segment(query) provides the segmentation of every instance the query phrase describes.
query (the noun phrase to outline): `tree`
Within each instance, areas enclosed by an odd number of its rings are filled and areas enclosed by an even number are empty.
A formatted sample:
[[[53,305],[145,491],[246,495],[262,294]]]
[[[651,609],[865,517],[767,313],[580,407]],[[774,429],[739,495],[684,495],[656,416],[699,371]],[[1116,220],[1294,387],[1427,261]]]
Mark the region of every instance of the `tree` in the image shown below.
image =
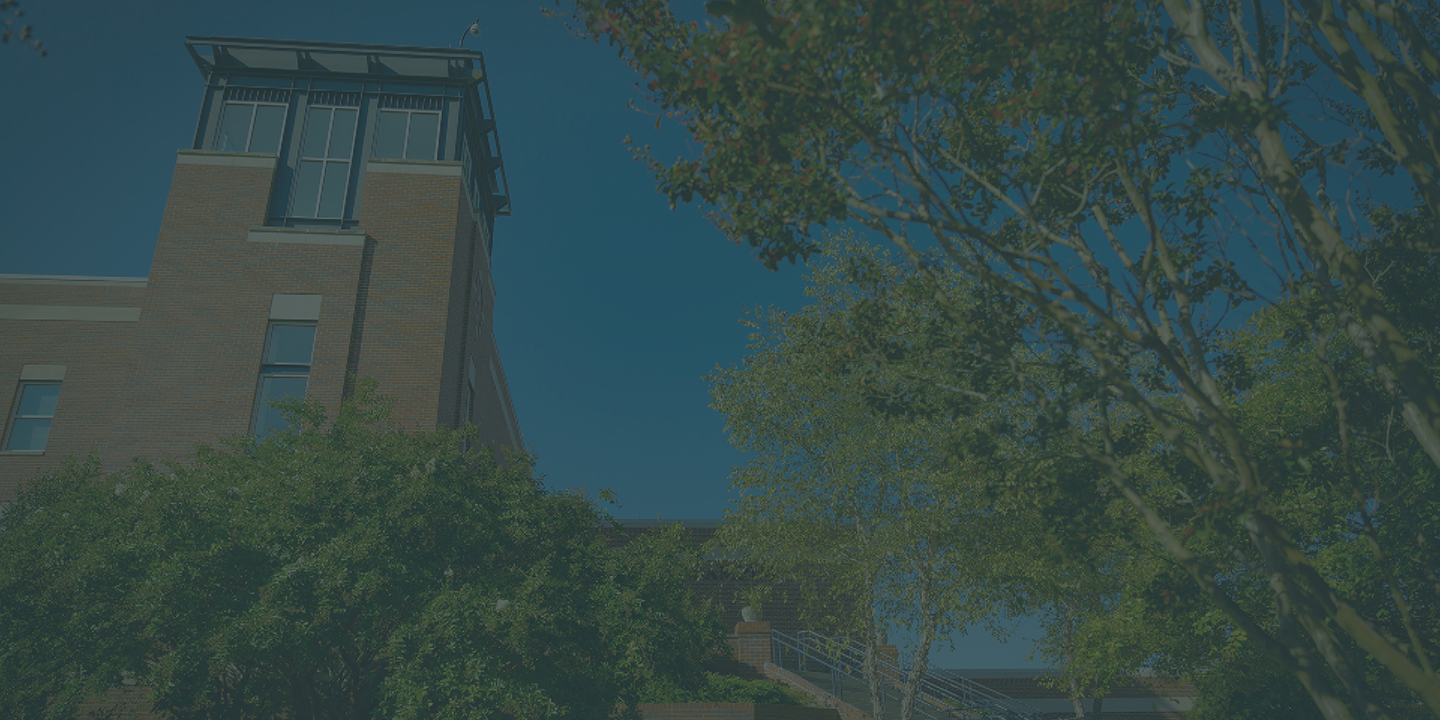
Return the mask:
[[[500,718],[607,717],[623,702],[633,717],[637,699],[654,682],[687,689],[705,682],[701,664],[724,644],[718,621],[683,585],[700,558],[675,527],[612,551],[601,538],[603,516],[580,494],[547,492],[532,475],[529,456],[465,453],[455,430],[406,434],[387,422],[388,408],[366,382],[331,424],[322,408],[291,401],[292,429],[265,439],[233,438],[166,469],[142,461],[107,477],[97,476],[98,460],[76,461],[32,481],[5,513],[0,538],[0,715],[13,718],[70,718],[78,701],[125,681],[150,687],[155,710],[176,718]]]
[[[957,437],[984,426],[983,418],[887,413],[887,405],[928,390],[914,378],[941,369],[935,362],[887,362],[908,353],[912,361],[922,345],[955,346],[933,306],[926,303],[926,279],[895,263],[882,251],[843,236],[826,240],[824,262],[811,264],[810,305],[796,314],[772,310],[750,324],[758,329],[742,366],[718,369],[711,376],[713,407],[723,414],[734,445],[754,458],[734,473],[734,486],[742,495],[715,540],[762,577],[801,585],[810,621],[862,639],[875,716],[881,716],[881,684],[895,681],[877,672],[876,645],[897,624],[917,634],[910,671],[901,690],[901,717],[912,717],[932,645],[973,624],[991,622],[997,614],[1076,598],[1076,589],[1060,581],[1038,582],[1057,575],[1039,560],[1054,543],[1039,526],[1039,516],[1020,502],[995,502],[993,477],[1012,455],[949,452]],[[985,387],[983,378],[952,373],[947,379],[955,391]],[[855,598],[854,604],[836,608],[835,596]]]
[[[814,703],[804,693],[772,680],[752,680],[706,671],[704,683],[694,689],[686,690],[667,683],[652,684],[641,697],[641,703],[751,703],[811,707]]]
[[[48,55],[42,44],[38,39],[33,38],[33,27],[28,24],[19,25],[20,19],[24,17],[24,12],[19,9],[19,3],[15,0],[0,0],[0,12],[10,11],[11,16],[0,22],[0,43],[8,43],[12,37],[18,40],[19,44],[28,45],[41,56]]]
[[[1217,334],[1231,312],[1244,314],[1293,294],[1314,296],[1363,359],[1374,401],[1394,410],[1397,472],[1357,493],[1341,475],[1322,490],[1375,524],[1374,562],[1426,552],[1433,539],[1391,502],[1402,494],[1430,515],[1438,499],[1409,478],[1440,469],[1440,388],[1408,302],[1386,293],[1386,278],[1366,260],[1366,244],[1405,238],[1404,250],[1434,257],[1440,201],[1439,9],[1434,1],[1385,3],[1368,0],[1156,0],[1121,3],[942,0],[836,3],[795,0],[715,2],[706,7],[728,23],[683,22],[660,0],[577,0],[573,17],[582,33],[607,38],[642,76],[654,102],[692,136],[700,156],[651,166],[670,201],[710,203],[716,223],[734,242],[749,241],[768,267],[815,251],[809,228],[833,220],[854,220],[891,241],[923,272],[928,248],[936,250],[983,288],[1025,309],[1025,343],[1005,335],[981,348],[1021,386],[1033,381],[1017,357],[1043,344],[1067,349],[1066,396],[1031,390],[1034,406],[1095,465],[1212,604],[1300,683],[1326,718],[1385,717],[1403,702],[1375,688],[1390,681],[1440,715],[1440,681],[1427,658],[1436,648],[1411,640],[1400,619],[1433,585],[1395,577],[1386,616],[1363,612],[1359,600],[1327,579],[1320,559],[1296,540],[1295,517],[1275,501],[1289,469],[1263,459],[1233,410],[1241,394],[1222,382]],[[1116,457],[1117,431],[1108,418],[1131,412],[1206,481],[1191,515],[1240,533],[1241,573],[1268,583],[1269,609],[1247,610],[1218,566],[1164,509],[1171,499],[1152,494]],[[1344,395],[1326,378],[1336,434],[1323,448],[1353,448]],[[934,300],[959,329],[972,323],[936,282]],[[1071,423],[1073,410],[1093,419],[1093,426]]]

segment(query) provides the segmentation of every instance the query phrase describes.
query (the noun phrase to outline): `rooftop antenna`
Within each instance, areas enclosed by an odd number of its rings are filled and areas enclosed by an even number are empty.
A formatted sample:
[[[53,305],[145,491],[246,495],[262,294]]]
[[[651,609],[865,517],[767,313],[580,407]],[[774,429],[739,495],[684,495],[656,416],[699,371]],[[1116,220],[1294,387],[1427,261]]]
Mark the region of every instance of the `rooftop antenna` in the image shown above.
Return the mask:
[[[478,17],[467,29],[462,35],[459,47],[463,49],[463,45],[466,35],[474,36],[478,37],[481,33],[481,29]]]

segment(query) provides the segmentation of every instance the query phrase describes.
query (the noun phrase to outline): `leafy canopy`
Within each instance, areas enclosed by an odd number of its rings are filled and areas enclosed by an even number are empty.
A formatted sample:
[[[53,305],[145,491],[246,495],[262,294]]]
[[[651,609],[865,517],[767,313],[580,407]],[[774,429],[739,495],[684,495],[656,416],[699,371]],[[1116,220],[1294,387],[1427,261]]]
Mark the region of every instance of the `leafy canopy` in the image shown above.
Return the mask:
[[[1021,341],[1002,334],[988,354],[1021,388],[1059,442],[1069,443],[1132,506],[1134,524],[1152,534],[1210,603],[1300,684],[1327,719],[1388,717],[1391,681],[1440,715],[1440,684],[1429,659],[1436,650],[1405,625],[1406,608],[1425,602],[1399,577],[1388,583],[1386,615],[1333,581],[1282,498],[1290,466],[1277,466],[1234,408],[1245,392],[1225,382],[1223,332],[1234,320],[1295,297],[1312,298],[1324,310],[1304,317],[1312,348],[1332,347],[1336,330],[1351,344],[1369,381],[1349,386],[1330,380],[1337,359],[1324,350],[1304,357],[1337,422],[1324,448],[1348,458],[1357,438],[1345,407],[1358,387],[1386,408],[1395,471],[1402,457],[1423,460],[1394,478],[1440,470],[1440,388],[1423,334],[1433,323],[1390,283],[1386,257],[1415,252],[1433,268],[1435,218],[1440,215],[1440,6],[1433,0],[1141,0],[1119,3],[988,0],[738,0],[708,4],[715,21],[682,21],[663,0],[574,0],[572,20],[579,33],[611,42],[640,75],[652,100],[694,139],[698,155],[663,164],[640,150],[672,202],[703,201],[731,240],[753,244],[768,267],[813,253],[812,226],[838,219],[859,223],[894,244],[924,274],[930,250],[1017,311]],[[1242,543],[1229,549],[1246,581],[1265,581],[1270,602],[1262,611],[1246,602],[1226,563],[1217,563],[1126,462],[1123,439],[1134,438],[1133,417],[1206,485],[1194,509]],[[1408,482],[1351,485],[1349,468],[1324,490],[1376,524],[1371,559],[1425,556],[1433,539],[1396,509]],[[1048,391],[1023,360],[1038,347],[1065,359],[1059,394]],[[960,331],[977,327],[937,279],[932,280],[936,308]],[[1404,500],[1432,511],[1437,499],[1417,489]]]
[[[632,709],[649,686],[699,687],[703,663],[722,647],[723,633],[712,613],[683,584],[700,559],[677,527],[612,549],[602,539],[605,517],[581,494],[548,492],[533,475],[530,456],[462,452],[459,432],[443,430],[407,434],[388,422],[388,406],[366,382],[331,424],[319,406],[291,404],[292,428],[262,441],[236,437],[167,469],[143,462],[100,478],[97,459],[75,460],[30,482],[0,523],[0,716],[19,718],[73,718],[76,703],[123,682],[148,687],[156,710],[175,718],[549,718],[610,716],[620,702]]]

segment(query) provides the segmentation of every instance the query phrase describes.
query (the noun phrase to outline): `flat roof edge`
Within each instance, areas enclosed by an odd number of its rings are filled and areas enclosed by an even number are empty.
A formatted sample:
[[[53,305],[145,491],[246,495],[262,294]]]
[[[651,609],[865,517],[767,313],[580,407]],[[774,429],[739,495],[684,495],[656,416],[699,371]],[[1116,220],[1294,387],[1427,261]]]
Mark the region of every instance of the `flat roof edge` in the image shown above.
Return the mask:
[[[185,36],[186,45],[204,45],[239,46],[266,49],[300,50],[311,49],[343,52],[347,51],[359,54],[390,54],[425,57],[442,57],[480,59],[483,53],[476,50],[415,46],[371,44],[325,41],[285,40],[223,36]]]

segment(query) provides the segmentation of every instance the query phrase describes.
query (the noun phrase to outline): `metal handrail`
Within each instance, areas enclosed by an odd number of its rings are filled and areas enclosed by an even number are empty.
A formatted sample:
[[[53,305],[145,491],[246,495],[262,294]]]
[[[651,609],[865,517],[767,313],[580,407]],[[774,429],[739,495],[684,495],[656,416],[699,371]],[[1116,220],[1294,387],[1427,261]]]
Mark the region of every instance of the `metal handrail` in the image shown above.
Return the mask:
[[[914,716],[934,720],[964,718],[996,718],[1004,720],[1051,720],[1056,716],[1039,711],[988,687],[962,677],[935,677],[927,673],[921,680],[914,707]],[[845,678],[868,687],[868,682],[864,676],[864,647],[845,638],[830,638],[812,631],[801,631],[798,638],[772,630],[772,660],[778,667],[787,667],[784,661],[787,651],[795,660],[795,670],[818,666],[831,675],[831,694],[839,699]],[[905,671],[884,655],[876,655],[875,670],[883,680],[880,684],[882,710],[901,699],[899,691],[906,677]]]

